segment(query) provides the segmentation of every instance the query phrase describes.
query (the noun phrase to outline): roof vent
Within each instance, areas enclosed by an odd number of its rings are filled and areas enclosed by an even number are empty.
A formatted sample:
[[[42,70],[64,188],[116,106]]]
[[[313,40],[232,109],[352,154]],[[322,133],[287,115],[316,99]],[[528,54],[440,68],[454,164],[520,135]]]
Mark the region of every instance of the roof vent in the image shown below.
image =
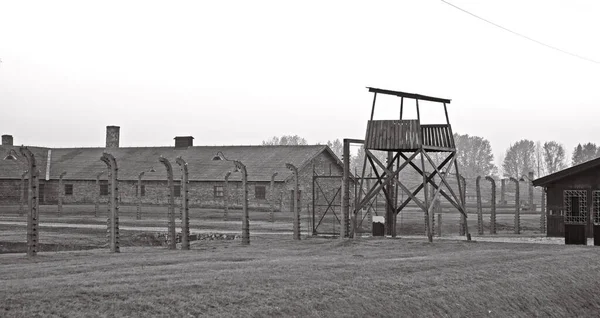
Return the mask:
[[[175,140],[175,148],[183,148],[192,147],[193,145],[193,141],[194,137],[190,136],[178,136],[174,138]]]

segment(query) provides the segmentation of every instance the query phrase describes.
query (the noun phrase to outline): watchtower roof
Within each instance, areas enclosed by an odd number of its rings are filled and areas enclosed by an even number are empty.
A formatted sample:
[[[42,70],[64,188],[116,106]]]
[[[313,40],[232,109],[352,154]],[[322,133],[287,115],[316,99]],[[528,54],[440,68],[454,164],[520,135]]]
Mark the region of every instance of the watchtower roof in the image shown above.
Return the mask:
[[[409,98],[414,99],[423,100],[442,103],[448,104],[452,103],[450,99],[446,99],[417,94],[389,90],[381,89],[377,88],[367,87],[369,90],[369,92],[371,92],[383,94]]]

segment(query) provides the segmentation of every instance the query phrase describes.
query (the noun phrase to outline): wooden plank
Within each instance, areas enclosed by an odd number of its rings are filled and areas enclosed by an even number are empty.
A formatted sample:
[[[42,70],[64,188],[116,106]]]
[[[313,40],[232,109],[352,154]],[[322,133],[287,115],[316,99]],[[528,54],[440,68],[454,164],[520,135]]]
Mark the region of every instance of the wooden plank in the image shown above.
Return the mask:
[[[447,130],[446,127],[443,127],[440,131],[442,141],[443,145],[443,147],[449,147],[449,142],[447,134]]]

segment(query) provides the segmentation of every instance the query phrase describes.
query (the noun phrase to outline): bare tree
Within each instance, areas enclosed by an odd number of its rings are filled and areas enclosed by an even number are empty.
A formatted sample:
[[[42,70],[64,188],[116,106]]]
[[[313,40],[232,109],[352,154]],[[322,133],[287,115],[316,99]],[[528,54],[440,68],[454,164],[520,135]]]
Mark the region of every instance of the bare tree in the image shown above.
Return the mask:
[[[549,142],[545,142],[543,146],[543,156],[544,164],[546,168],[548,173],[551,174],[563,169],[566,167],[565,158],[566,160],[566,152],[564,147],[560,144],[555,141],[551,141]]]
[[[546,172],[547,168],[544,160],[544,150],[541,142],[540,141],[536,141],[535,146],[535,162],[537,170],[537,176],[539,177],[547,174]]]
[[[528,171],[535,171],[535,144],[533,141],[524,139],[519,141],[512,145],[507,149],[505,157],[503,161],[503,173],[505,177],[513,177],[518,178],[523,175],[527,175]]]
[[[275,136],[269,139],[262,142],[262,145],[307,145],[307,143],[306,139],[301,137],[297,135],[286,135],[279,137]]]

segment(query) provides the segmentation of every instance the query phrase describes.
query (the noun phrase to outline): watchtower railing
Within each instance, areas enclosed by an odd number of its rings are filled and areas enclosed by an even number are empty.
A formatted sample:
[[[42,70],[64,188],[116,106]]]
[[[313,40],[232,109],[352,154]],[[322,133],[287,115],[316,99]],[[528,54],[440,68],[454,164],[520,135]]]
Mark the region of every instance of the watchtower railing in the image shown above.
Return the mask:
[[[449,128],[449,125],[443,124],[439,124],[437,125],[421,125],[421,129],[423,138],[423,145],[437,148],[441,148],[454,149],[455,145],[454,140]]]
[[[413,151],[421,148],[422,146],[434,148],[437,150],[453,150],[455,146],[454,140],[449,125],[444,124],[436,125],[420,125],[418,120],[369,120],[367,127],[367,131],[365,139],[365,148],[371,150],[394,151]],[[421,134],[423,139],[421,143]]]

